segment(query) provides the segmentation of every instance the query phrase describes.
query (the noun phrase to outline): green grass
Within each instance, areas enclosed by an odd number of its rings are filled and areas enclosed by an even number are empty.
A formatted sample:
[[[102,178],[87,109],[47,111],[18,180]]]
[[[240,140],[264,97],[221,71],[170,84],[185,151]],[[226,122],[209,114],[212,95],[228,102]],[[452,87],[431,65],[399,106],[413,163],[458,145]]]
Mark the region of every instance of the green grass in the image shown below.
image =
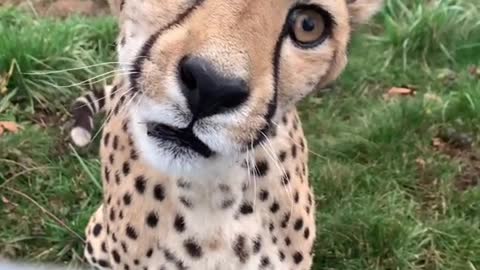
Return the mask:
[[[453,128],[472,137],[475,146],[480,138],[480,77],[471,74],[470,66],[480,66],[480,3],[476,0],[399,1],[387,0],[387,6],[371,25],[362,28],[352,41],[349,65],[330,93],[324,96],[313,95],[301,103],[301,114],[311,150],[310,171],[318,204],[318,237],[314,269],[434,269],[471,270],[480,269],[480,189],[473,186],[461,192],[456,186],[461,180],[478,179],[480,164],[467,157],[468,151],[464,151],[461,157],[452,158],[432,148],[432,139],[444,128]],[[0,120],[13,120],[23,124],[24,130],[18,134],[2,136],[0,142],[0,251],[3,256],[48,262],[78,263],[83,247],[76,234],[83,235],[83,230],[101,195],[97,180],[100,175],[96,147],[77,153],[68,146],[66,131],[66,106],[85,86],[80,83],[96,75],[107,72],[113,65],[97,65],[114,60],[112,48],[116,29],[112,19],[70,18],[63,22],[43,19],[37,20],[13,10],[0,10],[0,72],[6,72],[14,62],[15,68],[6,93],[0,94]],[[382,95],[392,86],[410,86],[417,90],[416,96],[385,101]]]

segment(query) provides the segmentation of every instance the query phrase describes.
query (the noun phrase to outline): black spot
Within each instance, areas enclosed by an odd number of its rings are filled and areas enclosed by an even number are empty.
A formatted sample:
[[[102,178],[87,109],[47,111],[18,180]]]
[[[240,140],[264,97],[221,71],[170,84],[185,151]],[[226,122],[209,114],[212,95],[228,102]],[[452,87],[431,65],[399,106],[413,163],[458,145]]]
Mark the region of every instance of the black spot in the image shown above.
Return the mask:
[[[139,265],[139,263],[140,263],[138,259],[134,259],[134,262],[133,260],[134,265]]]
[[[310,215],[310,207],[308,206],[306,206],[305,209],[308,215],[309,213]]]
[[[299,193],[297,189],[294,194],[294,202],[297,203],[299,202]]]
[[[258,177],[262,177],[266,175],[268,171],[269,167],[267,161],[263,160],[259,160],[261,161],[257,161],[253,169],[252,174]]]
[[[184,247],[189,255],[194,258],[200,258],[202,255],[203,254],[202,249],[197,243],[194,239],[190,238],[186,240],[183,242]]]
[[[112,197],[110,194],[107,199],[107,205],[110,205]]]
[[[299,252],[295,252],[293,255],[293,259],[295,263],[295,264],[299,264],[303,259],[303,255]]]
[[[144,177],[143,176],[139,176],[135,178],[135,187],[137,191],[141,194],[143,194],[145,191],[146,185],[146,181]]]
[[[290,213],[285,213],[283,218],[281,222],[281,226],[282,228],[286,228],[288,225],[288,223],[290,219]]]
[[[118,170],[115,174],[115,181],[118,186],[120,183],[120,176]]]
[[[102,242],[101,245],[101,250],[106,253],[107,251],[106,247],[106,243],[104,242]]]
[[[119,8],[121,12],[123,9],[125,4],[125,0],[121,0]]]
[[[174,221],[174,226],[177,232],[181,232],[180,233],[185,231],[185,224],[184,217],[180,215],[177,214]]]
[[[110,175],[110,171],[108,167],[104,167],[104,177],[106,182],[109,183],[110,179],[109,177]]]
[[[126,230],[126,234],[130,239],[135,240],[138,238],[137,232],[136,231],[131,225],[127,225]]]
[[[261,250],[262,242],[261,242],[262,240],[260,235],[257,235],[255,239],[253,241],[253,253],[256,254]]]
[[[230,186],[223,184],[221,184],[218,186],[221,191],[224,192],[230,192],[231,188],[230,190]]]
[[[128,121],[125,121],[124,119],[122,126],[122,130],[125,132],[129,131],[128,130]]]
[[[93,235],[96,237],[98,237],[102,230],[102,228],[101,224],[98,224],[98,223],[94,226],[93,231]]]
[[[301,230],[303,226],[303,220],[302,218],[298,218],[295,222],[294,225],[294,229],[297,231]]]
[[[100,259],[99,261],[98,259],[98,264],[102,267],[107,268],[111,267],[110,266],[109,262],[106,261],[102,259]]]
[[[126,42],[126,37],[124,36],[122,36],[120,40],[120,44],[122,47],[125,46]]]
[[[104,146],[108,146],[110,137],[110,133],[107,132],[104,137],[103,140],[104,138]]]
[[[110,215],[109,216],[111,221],[115,221],[115,215],[116,217],[114,208],[111,208],[110,211]]]
[[[288,185],[290,181],[290,174],[287,170],[284,175],[282,177],[282,185]]]
[[[130,153],[130,157],[132,160],[136,160],[138,159],[138,155],[136,151],[133,149],[131,149]]]
[[[93,263],[96,263],[97,262],[96,258],[92,256],[91,260],[92,260]]]
[[[280,261],[284,261],[285,259],[285,253],[284,255],[283,251],[280,250],[279,253],[279,257]]]
[[[245,202],[241,204],[240,209],[240,213],[243,213],[241,214],[247,215],[253,213],[253,209],[252,204],[248,202]]]
[[[235,254],[238,258],[241,263],[245,263],[247,260],[249,256],[246,245],[246,239],[244,235],[239,235],[236,239],[233,244],[233,250]]]
[[[118,254],[117,250],[113,249],[111,253],[115,262],[115,263],[119,264],[121,260],[119,253]]]
[[[123,211],[121,210],[120,210],[119,214],[119,218],[121,221],[124,217]]]
[[[164,249],[164,255],[167,261],[176,261],[176,257],[170,250],[166,249]]]
[[[307,198],[308,200],[309,205],[311,206],[313,203],[312,197],[310,193],[309,193]]]
[[[93,248],[90,242],[87,242],[87,250],[89,254],[93,254]]]
[[[153,191],[154,195],[155,196],[153,197],[159,201],[163,201],[165,197],[165,195],[164,188],[162,184],[159,184],[155,185]]]
[[[270,210],[272,213],[276,213],[279,209],[280,208],[278,202],[276,201],[274,201],[270,208]]]
[[[272,239],[272,243],[275,244],[276,244],[278,240],[276,236],[273,236]]]
[[[268,191],[266,190],[264,190],[262,189],[259,194],[259,199],[262,201],[266,201],[268,199],[269,195]]]
[[[126,176],[130,173],[130,164],[128,162],[124,162],[122,166],[122,171],[125,177]]]
[[[305,144],[303,139],[301,139],[300,142],[300,146],[302,151],[306,150],[305,149]]]
[[[117,150],[118,146],[118,137],[119,136],[115,135],[113,141],[113,149],[116,150]]]
[[[156,213],[152,212],[150,212],[146,218],[146,222],[149,227],[153,228],[157,226],[158,222],[158,215]]]
[[[189,201],[186,197],[182,196],[180,196],[179,199],[182,204],[187,208],[192,208],[193,206],[191,202],[192,201]]]
[[[124,266],[124,270],[130,270],[130,268],[128,264],[125,264]]]
[[[123,197],[123,201],[125,205],[130,205],[131,203],[131,196],[128,192],[126,193],[125,193]]]
[[[288,123],[288,119],[285,113],[282,117],[282,120],[283,124],[287,125]]]
[[[117,243],[115,242],[117,242],[116,234],[114,233],[112,233],[112,237],[111,235],[113,242]]]
[[[153,253],[153,249],[151,248],[149,249],[148,249],[146,253],[146,257],[149,258],[151,257]]]
[[[297,155],[297,148],[295,144],[293,146],[292,144],[291,151],[292,156],[294,159]]]
[[[112,166],[114,162],[114,156],[115,155],[111,154],[109,156],[109,161]]]
[[[191,187],[191,184],[183,179],[181,179],[181,178],[177,180],[177,186],[181,188],[188,189]]]
[[[274,224],[272,223],[270,223],[269,226],[269,231],[273,231],[275,228]]]
[[[261,258],[260,267],[263,268],[264,268],[268,266],[269,264],[270,266],[270,261],[268,257],[264,256]]]
[[[114,108],[113,111],[113,112],[116,116],[119,112],[120,108],[120,103],[117,103]]]
[[[285,152],[287,151],[280,151],[279,155],[278,156],[280,161],[283,162],[285,161],[287,153]]]
[[[310,232],[309,228],[307,228],[309,227],[305,228],[304,233],[304,238],[307,239],[309,238]]]
[[[233,199],[226,199],[228,200],[224,200],[222,203],[221,208],[224,209],[230,208],[234,203],[236,201]]]
[[[290,246],[291,242],[290,238],[288,236],[285,238],[285,242],[286,246]]]
[[[129,252],[128,251],[126,243],[123,241],[121,241],[121,245],[122,249],[124,252],[125,253]]]

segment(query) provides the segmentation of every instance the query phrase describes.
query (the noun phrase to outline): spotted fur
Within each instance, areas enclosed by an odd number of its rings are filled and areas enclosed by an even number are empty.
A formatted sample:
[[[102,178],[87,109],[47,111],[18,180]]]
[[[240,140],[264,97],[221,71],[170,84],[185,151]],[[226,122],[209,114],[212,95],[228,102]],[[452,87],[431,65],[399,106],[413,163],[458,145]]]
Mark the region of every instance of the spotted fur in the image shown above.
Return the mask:
[[[308,177],[308,148],[295,104],[311,92],[328,84],[337,78],[346,64],[346,53],[352,26],[364,22],[379,9],[382,0],[313,0],[309,1],[275,0],[180,0],[154,1],[111,0],[112,9],[119,19],[120,32],[117,50],[120,72],[106,95],[103,107],[92,97],[102,98],[93,92],[78,100],[74,116],[77,125],[91,133],[90,119],[102,108],[107,114],[100,147],[104,198],[101,205],[91,218],[86,230],[87,240],[85,255],[88,262],[99,269],[143,269],[270,270],[311,269],[316,236],[315,211],[315,196]],[[312,10],[323,17],[326,34],[313,45],[299,44],[292,35],[291,23],[298,10]],[[88,108],[79,109],[82,103]]]

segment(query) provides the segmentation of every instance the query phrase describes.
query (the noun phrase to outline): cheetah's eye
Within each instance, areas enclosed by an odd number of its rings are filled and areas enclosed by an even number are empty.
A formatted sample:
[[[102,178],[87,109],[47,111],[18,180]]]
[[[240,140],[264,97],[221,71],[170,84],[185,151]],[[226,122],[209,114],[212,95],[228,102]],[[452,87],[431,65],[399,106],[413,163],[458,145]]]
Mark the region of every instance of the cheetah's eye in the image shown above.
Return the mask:
[[[307,8],[298,8],[292,12],[289,18],[290,34],[291,38],[299,45],[303,47],[311,47],[320,44],[328,35],[330,31],[330,25],[331,20],[325,11],[315,9]]]

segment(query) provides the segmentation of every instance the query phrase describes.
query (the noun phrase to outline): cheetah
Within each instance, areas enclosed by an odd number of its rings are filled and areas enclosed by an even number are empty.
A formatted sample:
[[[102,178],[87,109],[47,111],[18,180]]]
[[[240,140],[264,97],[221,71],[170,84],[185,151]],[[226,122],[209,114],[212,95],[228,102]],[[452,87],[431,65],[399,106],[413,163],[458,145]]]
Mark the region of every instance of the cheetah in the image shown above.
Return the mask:
[[[347,48],[353,29],[369,20],[382,6],[382,0],[163,0],[110,0],[112,7],[120,26],[117,44],[118,66],[113,82],[77,98],[73,105],[74,124],[71,133],[72,141],[81,148],[92,142],[93,120],[95,115],[102,112],[106,114],[100,142],[100,152],[103,192],[102,203],[91,217],[86,229],[85,257],[88,263],[97,269],[202,270],[309,270],[312,266],[316,233],[314,192],[308,178],[308,148],[295,105],[314,90],[326,87],[340,75],[347,63]]]

